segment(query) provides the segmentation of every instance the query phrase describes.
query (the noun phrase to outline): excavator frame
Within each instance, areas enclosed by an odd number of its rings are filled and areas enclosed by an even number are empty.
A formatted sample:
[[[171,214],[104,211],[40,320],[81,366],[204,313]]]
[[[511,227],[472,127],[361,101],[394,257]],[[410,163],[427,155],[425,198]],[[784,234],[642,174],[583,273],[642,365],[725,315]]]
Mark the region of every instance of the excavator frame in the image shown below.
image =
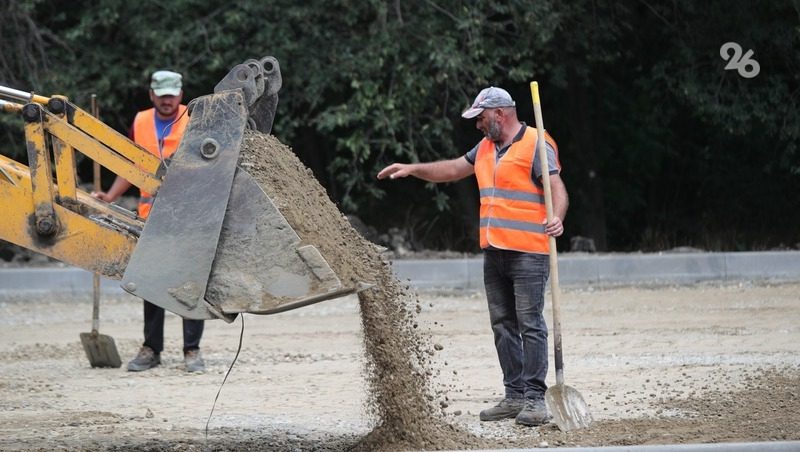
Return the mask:
[[[0,154],[0,197],[3,201],[6,218],[0,224],[0,238],[64,262],[116,279],[120,279],[145,223],[128,211],[95,199],[77,187],[76,164],[76,150],[145,190],[158,190],[162,181],[157,176],[159,159],[61,96],[45,97],[0,87],[0,95],[29,100],[25,105],[0,100],[0,106],[5,112],[21,114],[30,168]]]
[[[189,102],[190,122],[178,149],[168,163],[158,158],[60,95],[48,97],[0,86],[0,105],[1,111],[22,115],[29,166],[0,155],[0,202],[5,218],[0,223],[0,238],[56,259],[114,279],[121,279],[122,289],[186,318],[233,320],[239,312],[270,314],[353,293],[368,286],[360,283],[343,284],[314,245],[300,246],[300,239],[254,178],[237,165],[244,132],[247,128],[270,134],[282,81],[277,60],[271,56],[238,64],[215,86],[214,93]],[[83,154],[143,190],[158,195],[146,222],[130,211],[96,199],[78,188],[76,173],[76,152]],[[242,266],[240,256],[227,250],[249,250],[250,264]]]

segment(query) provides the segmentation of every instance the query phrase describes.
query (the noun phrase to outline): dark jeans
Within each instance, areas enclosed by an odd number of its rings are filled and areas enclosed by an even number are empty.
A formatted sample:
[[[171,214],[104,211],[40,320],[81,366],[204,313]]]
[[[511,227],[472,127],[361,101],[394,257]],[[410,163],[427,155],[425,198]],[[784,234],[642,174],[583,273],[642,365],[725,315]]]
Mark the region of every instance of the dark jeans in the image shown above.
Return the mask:
[[[144,301],[144,345],[150,347],[157,355],[163,351],[165,310],[147,301]],[[204,320],[197,320],[183,319],[183,349],[184,353],[190,350],[198,350],[204,327]]]
[[[503,250],[487,249],[484,253],[484,280],[492,329],[494,334],[495,344],[502,371],[506,397],[519,398],[542,399],[547,388],[545,381],[548,368],[547,340],[548,330],[543,314],[545,285],[549,276],[549,256],[545,254],[534,254]]]

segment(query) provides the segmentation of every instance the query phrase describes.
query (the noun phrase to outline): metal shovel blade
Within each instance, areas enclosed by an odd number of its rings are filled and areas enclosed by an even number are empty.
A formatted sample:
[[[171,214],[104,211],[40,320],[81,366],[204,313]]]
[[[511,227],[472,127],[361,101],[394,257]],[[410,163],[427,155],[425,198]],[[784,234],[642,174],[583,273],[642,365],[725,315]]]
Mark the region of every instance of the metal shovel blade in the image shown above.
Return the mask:
[[[119,355],[113,338],[107,335],[94,332],[90,333],[84,332],[80,334],[81,342],[87,357],[90,363],[93,368],[101,367],[112,368],[119,368],[121,365],[121,360]]]
[[[592,423],[593,419],[583,398],[579,392],[573,388],[562,384],[557,384],[548,388],[545,394],[545,401],[554,421],[561,431],[568,431],[587,427]]]

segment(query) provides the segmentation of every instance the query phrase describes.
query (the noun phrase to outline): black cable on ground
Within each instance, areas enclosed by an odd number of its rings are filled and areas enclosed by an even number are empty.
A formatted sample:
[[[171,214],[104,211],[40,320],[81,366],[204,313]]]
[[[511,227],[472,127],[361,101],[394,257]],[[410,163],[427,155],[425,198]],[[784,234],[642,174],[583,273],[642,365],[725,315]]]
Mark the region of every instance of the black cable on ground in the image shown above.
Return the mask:
[[[208,429],[211,417],[212,417],[216,404],[221,392],[222,388],[231,372],[234,365],[237,360],[241,350],[243,341],[243,335],[245,327],[244,320],[244,313],[240,314],[241,322],[241,330],[240,334],[238,347],[236,353],[224,378],[220,386],[216,395],[210,412],[205,426],[205,449],[208,450]]]

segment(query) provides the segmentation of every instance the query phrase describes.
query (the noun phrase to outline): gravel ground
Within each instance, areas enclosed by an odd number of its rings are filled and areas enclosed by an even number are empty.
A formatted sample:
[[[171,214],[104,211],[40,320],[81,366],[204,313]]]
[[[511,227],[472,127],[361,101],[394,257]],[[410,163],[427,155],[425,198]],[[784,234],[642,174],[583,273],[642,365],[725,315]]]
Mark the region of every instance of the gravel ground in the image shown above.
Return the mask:
[[[502,386],[482,294],[421,293],[420,325],[436,346],[437,385],[445,421],[501,448],[800,440],[800,325],[800,283],[774,285],[738,284],[643,288],[571,289],[561,294],[566,383],[582,393],[596,421],[590,428],[563,434],[552,424],[528,429],[507,421],[480,423],[476,414],[502,397]],[[364,353],[357,298],[351,296],[272,316],[246,316],[241,353],[225,384],[220,387],[239,346],[241,318],[231,324],[209,320],[202,346],[208,369],[204,374],[185,374],[180,351],[180,318],[168,313],[162,367],[134,374],[120,369],[91,369],[81,346],[79,332],[90,331],[91,299],[48,297],[24,298],[0,293],[0,450],[307,450],[334,451],[350,449],[375,426],[365,407]],[[113,336],[124,362],[135,354],[141,340],[141,302],[131,296],[103,297],[100,332]]]

